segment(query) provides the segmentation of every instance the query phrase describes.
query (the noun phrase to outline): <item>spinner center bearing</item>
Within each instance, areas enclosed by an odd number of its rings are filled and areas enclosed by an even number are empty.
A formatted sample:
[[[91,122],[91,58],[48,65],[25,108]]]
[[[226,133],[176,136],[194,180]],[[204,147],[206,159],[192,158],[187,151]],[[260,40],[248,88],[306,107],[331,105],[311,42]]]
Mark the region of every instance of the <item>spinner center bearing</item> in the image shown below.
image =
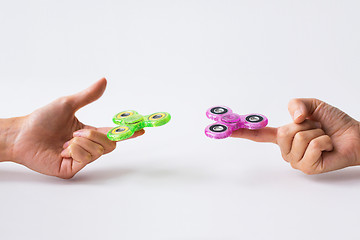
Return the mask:
[[[222,121],[228,123],[233,123],[237,122],[241,119],[240,115],[233,113],[229,114],[228,114],[222,117],[221,120]]]

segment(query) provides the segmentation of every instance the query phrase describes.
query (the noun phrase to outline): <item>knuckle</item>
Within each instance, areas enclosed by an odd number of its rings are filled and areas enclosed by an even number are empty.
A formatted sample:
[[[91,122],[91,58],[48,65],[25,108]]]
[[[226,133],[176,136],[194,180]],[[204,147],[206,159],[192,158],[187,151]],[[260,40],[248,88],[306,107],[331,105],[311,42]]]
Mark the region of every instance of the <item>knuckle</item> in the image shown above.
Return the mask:
[[[291,160],[293,160],[291,152],[287,154],[286,153],[282,153],[282,156],[285,161],[290,163],[294,161]]]
[[[106,151],[104,148],[104,153],[108,153],[113,151],[114,149],[115,151],[116,146],[116,142],[111,141],[109,145],[108,144]]]
[[[309,146],[314,149],[317,149],[321,148],[321,141],[318,139],[314,139],[310,142]]]
[[[116,142],[112,142],[111,145],[111,151],[115,150],[116,148]]]
[[[300,170],[307,175],[313,175],[317,173],[315,169],[309,167],[305,167],[301,169]]]
[[[69,97],[60,97],[57,101],[57,102],[65,111],[72,110],[73,108],[73,104]]]
[[[283,159],[287,162],[291,162],[290,161],[287,155],[282,153],[283,154],[281,154]]]
[[[76,148],[77,144],[75,141],[75,139],[69,147],[68,147],[70,151],[70,153],[73,153]]]
[[[296,141],[298,141],[303,142],[307,140],[307,134],[304,132],[297,132],[294,137]]]
[[[89,162],[90,161],[92,160],[92,155],[91,154],[87,152],[85,156],[85,160]]]
[[[86,134],[88,138],[93,139],[96,137],[96,131],[91,129],[91,130],[86,131]]]
[[[293,162],[290,162],[291,167],[294,169],[298,169],[298,167],[297,163]]]
[[[315,105],[319,105],[323,103],[323,101],[322,101],[317,98],[311,98],[312,103]]]
[[[73,141],[72,139],[72,144],[70,146],[74,147],[75,144],[79,144],[80,140],[80,138],[78,137],[74,137]]]
[[[71,173],[66,173],[58,175],[57,177],[61,178],[62,179],[70,179],[74,177],[75,175],[75,173],[73,173],[69,172]]]
[[[277,133],[279,138],[284,138],[288,136],[289,132],[288,127],[286,126],[281,127],[279,128]]]
[[[307,162],[308,163],[305,163],[300,166],[300,170],[307,175],[312,175],[319,174],[325,171],[324,170],[324,169],[311,163]]]
[[[105,150],[103,146],[101,145],[99,145],[97,149],[97,153],[100,155],[102,155],[103,154]]]
[[[284,161],[290,163],[290,161],[287,157],[283,157]]]
[[[332,140],[330,136],[329,135],[325,135],[325,132],[324,134],[324,139],[326,143],[331,144],[332,142]],[[355,149],[357,148],[352,148]]]
[[[329,105],[323,101],[316,98],[312,98],[311,101],[313,109],[315,109],[315,111],[320,111],[318,110],[322,111],[321,109],[327,108]]]
[[[290,100],[288,104],[288,108],[289,108],[293,105],[296,105],[300,103],[301,101],[301,100],[297,98],[294,98]]]
[[[323,129],[319,128],[317,130],[320,136],[325,135],[325,131]]]

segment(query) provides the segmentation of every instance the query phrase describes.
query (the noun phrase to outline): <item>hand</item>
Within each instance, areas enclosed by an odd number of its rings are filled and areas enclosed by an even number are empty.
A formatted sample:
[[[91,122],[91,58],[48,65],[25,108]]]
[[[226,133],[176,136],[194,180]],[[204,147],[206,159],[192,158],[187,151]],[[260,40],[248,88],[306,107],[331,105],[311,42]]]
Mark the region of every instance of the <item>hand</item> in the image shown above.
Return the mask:
[[[293,168],[298,169],[307,174],[315,174],[332,171],[350,166],[360,165],[360,123],[340,110],[326,103],[316,99],[294,99],[289,102],[289,110],[294,122],[285,126],[277,128],[272,128],[268,127],[263,129],[257,130],[240,129],[232,134],[233,137],[244,138],[259,142],[272,142],[278,144],[281,150],[282,156]]]
[[[12,139],[10,160],[20,164],[24,165],[33,170],[47,175],[56,176],[62,178],[70,178],[87,165],[101,156],[114,150],[117,144],[107,139],[106,134],[110,128],[97,128],[83,124],[74,116],[77,110],[101,97],[106,87],[106,79],[103,78],[88,88],[72,96],[62,97],[24,117],[12,119]],[[143,134],[145,131],[139,131],[132,136],[135,137]]]

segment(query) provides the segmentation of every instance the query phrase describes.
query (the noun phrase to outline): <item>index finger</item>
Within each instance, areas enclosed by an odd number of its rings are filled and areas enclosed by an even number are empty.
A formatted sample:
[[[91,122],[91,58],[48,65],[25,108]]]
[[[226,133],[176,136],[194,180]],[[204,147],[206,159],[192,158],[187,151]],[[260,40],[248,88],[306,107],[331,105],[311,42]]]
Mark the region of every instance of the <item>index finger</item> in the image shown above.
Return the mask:
[[[257,142],[269,142],[277,144],[277,128],[268,127],[260,129],[254,130],[253,130],[242,128],[233,132],[231,136],[231,137],[248,139]]]
[[[106,135],[113,127],[103,127],[101,128],[96,128],[97,131]],[[129,139],[135,138],[144,134],[145,132],[145,130],[143,129],[136,131]],[[124,141],[124,140],[120,140],[123,141]],[[124,139],[126,140],[128,139]],[[111,141],[110,139],[109,141]]]

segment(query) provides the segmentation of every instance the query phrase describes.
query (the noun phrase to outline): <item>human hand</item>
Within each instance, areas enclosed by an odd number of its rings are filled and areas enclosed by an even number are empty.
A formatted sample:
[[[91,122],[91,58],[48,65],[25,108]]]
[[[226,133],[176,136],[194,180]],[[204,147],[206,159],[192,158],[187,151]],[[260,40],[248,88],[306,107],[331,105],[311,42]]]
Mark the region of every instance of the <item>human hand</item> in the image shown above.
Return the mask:
[[[75,116],[76,111],[101,97],[106,87],[106,79],[103,78],[88,88],[76,94],[70,96],[62,97],[24,117],[11,119],[12,123],[12,127],[7,141],[12,143],[6,145],[11,146],[8,160],[24,165],[33,170],[47,175],[56,176],[62,178],[71,178],[79,171],[91,162],[97,159],[102,155],[113,151],[116,147],[116,143],[107,139],[106,133],[112,128],[98,128],[83,124]],[[132,137],[137,137],[145,132],[143,130],[135,133]]]
[[[298,169],[307,174],[315,174],[332,171],[350,166],[360,165],[360,123],[340,110],[324,102],[317,99],[294,99],[289,102],[288,108],[294,122],[290,124],[277,128],[272,128],[268,127],[263,129],[255,130],[241,129],[233,133],[232,137],[244,138],[259,142],[272,142],[278,144],[281,150],[281,154],[285,161],[289,162],[293,168]]]

